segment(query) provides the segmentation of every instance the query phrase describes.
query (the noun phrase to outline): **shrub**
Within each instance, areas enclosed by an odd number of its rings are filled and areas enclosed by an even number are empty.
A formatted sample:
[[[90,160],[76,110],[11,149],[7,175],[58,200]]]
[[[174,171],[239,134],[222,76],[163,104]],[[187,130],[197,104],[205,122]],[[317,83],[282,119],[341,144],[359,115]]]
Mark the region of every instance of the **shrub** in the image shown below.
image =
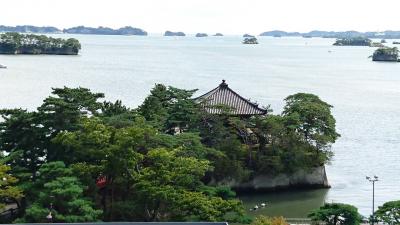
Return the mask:
[[[384,203],[381,207],[380,205],[378,209],[375,213],[375,219],[380,222],[383,222],[390,225],[399,224],[400,224],[400,200],[396,201],[391,201]]]
[[[262,216],[263,215],[259,216],[250,224],[253,225],[289,225],[283,217],[270,217]]]
[[[360,224],[362,217],[358,212],[357,208],[351,205],[339,203],[324,203],[326,204],[309,214],[308,217],[314,222],[323,222],[327,225],[356,225]]]

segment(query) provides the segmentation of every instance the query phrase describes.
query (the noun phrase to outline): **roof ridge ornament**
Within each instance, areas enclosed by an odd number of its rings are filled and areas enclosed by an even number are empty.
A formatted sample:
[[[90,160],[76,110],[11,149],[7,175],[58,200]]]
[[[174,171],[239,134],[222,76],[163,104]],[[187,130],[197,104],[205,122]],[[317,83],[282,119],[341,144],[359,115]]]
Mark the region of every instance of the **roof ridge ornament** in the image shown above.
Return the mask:
[[[221,84],[219,86],[222,88],[227,88],[228,86],[228,84],[227,84],[225,79],[223,79]]]

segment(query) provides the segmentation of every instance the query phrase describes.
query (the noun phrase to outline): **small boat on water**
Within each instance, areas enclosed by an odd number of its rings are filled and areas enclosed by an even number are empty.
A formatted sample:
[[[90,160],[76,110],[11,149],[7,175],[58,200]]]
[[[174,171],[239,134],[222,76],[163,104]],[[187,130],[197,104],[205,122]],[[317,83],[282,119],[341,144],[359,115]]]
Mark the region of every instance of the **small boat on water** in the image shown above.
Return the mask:
[[[0,69],[6,69],[7,67],[7,66],[0,64]]]

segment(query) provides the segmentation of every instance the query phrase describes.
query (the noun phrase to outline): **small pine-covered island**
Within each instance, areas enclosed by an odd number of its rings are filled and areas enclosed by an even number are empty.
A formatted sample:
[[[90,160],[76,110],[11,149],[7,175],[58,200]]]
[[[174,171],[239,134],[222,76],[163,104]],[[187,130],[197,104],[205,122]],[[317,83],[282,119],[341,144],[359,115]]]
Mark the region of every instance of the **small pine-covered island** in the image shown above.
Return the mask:
[[[392,47],[394,48],[388,47],[381,47],[383,48],[379,48],[373,53],[372,58],[373,61],[379,61],[396,62],[400,62],[399,53],[399,51],[397,47]]]
[[[0,35],[0,54],[25,54],[36,55],[40,54],[59,55],[77,55],[81,48],[81,44],[77,39],[71,38],[68,39],[54,38],[43,35],[26,34],[14,33],[6,33]]]
[[[225,36],[221,33],[217,33],[212,36]]]
[[[243,35],[244,38],[252,38],[256,36],[251,35],[246,33],[246,34]]]
[[[250,38],[245,38],[242,43],[245,44],[258,44],[258,42],[257,38],[253,37],[248,37]]]
[[[185,36],[187,35],[183,32],[178,32],[166,31],[164,34],[164,36]]]
[[[209,35],[205,33],[198,33],[194,36],[199,37],[206,37]]]
[[[332,45],[339,46],[371,46],[372,41],[368,38],[362,37],[349,37],[347,38],[338,38],[334,44]]]

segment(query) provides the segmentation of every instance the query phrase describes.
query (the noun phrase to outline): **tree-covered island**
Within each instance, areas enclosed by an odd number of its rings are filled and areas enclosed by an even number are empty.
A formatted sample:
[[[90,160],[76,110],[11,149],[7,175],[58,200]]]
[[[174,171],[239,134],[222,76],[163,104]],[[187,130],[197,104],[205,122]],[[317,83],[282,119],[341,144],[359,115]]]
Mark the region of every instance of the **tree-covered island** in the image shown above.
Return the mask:
[[[220,185],[221,181],[233,179],[239,182],[246,182],[259,175],[276,176],[282,174],[293,174],[300,170],[309,171],[322,166],[332,158],[331,146],[339,136],[335,128],[335,120],[331,113],[332,106],[312,94],[300,93],[288,96],[285,100],[286,104],[281,114],[273,114],[268,107],[262,108],[237,94],[224,81],[216,89],[194,99],[195,90],[185,90],[157,84],[139,107],[131,109],[119,102],[102,101],[104,94],[92,92],[84,88],[55,88],[50,96],[44,99],[43,104],[33,111],[21,109],[0,109],[0,148],[2,152],[0,172],[7,173],[9,190],[14,190],[2,199],[4,204],[16,203],[18,213],[15,222],[77,222],[100,221],[234,221],[243,223],[250,222],[244,215],[244,208],[229,186]],[[218,96],[220,101],[211,101]]]
[[[371,46],[372,41],[368,38],[362,37],[350,37],[346,38],[341,38],[337,39],[335,43],[332,45],[339,46]]]
[[[257,38],[253,37],[249,37],[245,38],[242,42],[244,44],[258,44],[258,42]]]
[[[372,60],[375,61],[381,61],[396,62],[400,62],[399,51],[397,47],[392,47],[394,48],[388,47],[382,47],[375,50],[375,51],[372,56]]]
[[[183,32],[177,32],[169,31],[165,31],[164,36],[185,36],[187,35]]]
[[[68,39],[54,38],[43,35],[26,34],[14,33],[6,33],[0,35],[0,54],[33,54],[35,55],[40,54],[63,55],[77,55],[81,48],[81,44],[77,39],[71,38]]]
[[[81,34],[102,35],[132,35],[147,36],[148,33],[142,29],[129,26],[122,27],[118,29],[114,29],[107,27],[105,27],[101,26],[96,28],[92,27],[79,26],[70,28],[62,30],[64,33],[77,34]]]
[[[206,33],[198,33],[194,36],[197,37],[208,37],[208,34]]]

